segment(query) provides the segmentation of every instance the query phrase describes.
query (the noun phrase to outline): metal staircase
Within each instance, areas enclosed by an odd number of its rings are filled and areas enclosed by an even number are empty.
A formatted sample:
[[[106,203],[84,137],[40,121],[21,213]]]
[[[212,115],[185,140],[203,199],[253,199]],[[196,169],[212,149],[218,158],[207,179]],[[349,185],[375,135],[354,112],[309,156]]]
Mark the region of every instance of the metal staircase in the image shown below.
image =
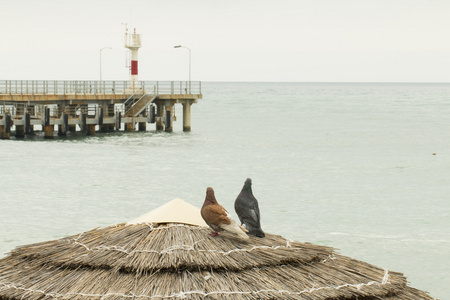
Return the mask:
[[[145,93],[141,95],[132,94],[124,103],[124,116],[135,117],[139,116],[140,113],[145,110],[148,105],[157,98],[157,94],[149,94]]]

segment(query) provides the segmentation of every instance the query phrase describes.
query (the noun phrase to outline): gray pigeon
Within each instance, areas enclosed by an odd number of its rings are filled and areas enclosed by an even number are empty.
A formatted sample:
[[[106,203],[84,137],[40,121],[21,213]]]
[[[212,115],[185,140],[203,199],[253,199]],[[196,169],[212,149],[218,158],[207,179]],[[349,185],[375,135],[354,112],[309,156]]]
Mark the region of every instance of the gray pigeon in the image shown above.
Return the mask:
[[[253,235],[259,237],[265,237],[265,235],[261,228],[260,223],[260,212],[257,199],[253,195],[251,186],[253,181],[249,178],[247,178],[242,189],[240,193],[235,201],[235,210],[237,214],[242,225],[244,225],[248,231],[248,234]]]

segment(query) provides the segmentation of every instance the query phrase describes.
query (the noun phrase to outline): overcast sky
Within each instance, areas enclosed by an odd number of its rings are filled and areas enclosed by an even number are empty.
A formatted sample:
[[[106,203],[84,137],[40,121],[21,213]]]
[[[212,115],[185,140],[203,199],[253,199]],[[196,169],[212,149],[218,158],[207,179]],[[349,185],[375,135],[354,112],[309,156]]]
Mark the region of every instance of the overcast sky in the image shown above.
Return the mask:
[[[188,80],[189,50],[172,48],[180,44],[192,49],[192,80],[215,81],[383,82],[450,82],[450,0],[188,0],[3,0],[0,7],[0,80],[99,80],[100,48],[113,47],[102,51],[103,80],[128,80],[129,71],[125,67],[126,50],[123,46],[124,24],[142,34],[142,47],[139,51],[139,80]]]

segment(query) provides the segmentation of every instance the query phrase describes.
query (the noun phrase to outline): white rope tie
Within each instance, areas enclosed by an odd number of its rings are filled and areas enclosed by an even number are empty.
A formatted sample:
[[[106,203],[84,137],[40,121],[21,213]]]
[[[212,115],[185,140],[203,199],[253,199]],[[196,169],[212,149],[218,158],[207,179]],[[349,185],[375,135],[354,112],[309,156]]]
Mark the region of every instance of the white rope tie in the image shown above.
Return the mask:
[[[291,247],[291,242],[292,242],[294,241],[290,239],[286,239],[286,247],[289,248]]]
[[[72,240],[73,243],[84,247],[87,251],[91,252],[103,250],[112,251],[118,251],[126,254],[131,255],[135,253],[144,253],[167,254],[180,250],[189,251],[205,252],[221,254],[225,256],[235,252],[251,252],[257,249],[273,249],[273,250],[286,248],[287,249],[301,250],[305,248],[291,246],[288,239],[286,246],[254,246],[248,249],[234,249],[227,251],[223,251],[211,249],[206,250],[202,249],[195,249],[194,246],[200,242],[204,241],[204,239],[197,241],[191,245],[187,245],[183,244],[179,245],[175,245],[160,251],[155,250],[137,249],[131,251],[119,246],[98,246],[90,248],[90,247],[83,243],[77,240],[83,235],[81,233],[76,239],[68,240],[69,244]],[[81,257],[86,255],[82,255]]]
[[[234,249],[227,251],[214,250],[210,249],[211,250],[194,249],[195,244],[205,240],[198,241],[191,245],[184,245],[186,244],[176,245],[172,246],[161,251],[153,250],[145,250],[141,249],[129,250],[119,246],[97,246],[91,248],[78,240],[87,232],[81,232],[76,239],[66,239],[68,243],[72,242],[83,247],[88,251],[91,252],[103,250],[112,251],[116,251],[131,255],[135,253],[146,253],[165,254],[169,254],[173,252],[182,250],[187,251],[193,251],[214,253],[221,254],[225,256],[235,252],[251,252],[258,249],[264,249],[266,250],[271,249],[273,250],[287,248],[285,249],[301,250],[305,249],[301,247],[292,247],[291,242],[294,242],[290,239],[286,239],[286,246],[254,246],[248,249]],[[161,226],[157,227],[153,226],[153,223],[144,222],[139,224],[143,224],[154,230],[167,229],[173,227],[186,227],[192,229],[203,229],[202,227],[196,226],[191,226],[183,224],[170,224],[167,226]],[[85,254],[78,257],[79,258],[87,255]]]
[[[333,260],[337,258],[336,257],[334,254],[329,255],[327,258],[326,257],[323,261],[322,259],[322,263],[325,263],[329,261],[329,260]]]
[[[384,285],[389,283],[389,274],[388,270],[385,270],[385,273],[381,282],[382,285]]]
[[[246,292],[240,291],[218,291],[206,292],[195,290],[197,291],[180,291],[180,292],[165,296],[161,295],[155,295],[151,296],[147,295],[137,295],[133,293],[126,294],[120,293],[93,294],[81,293],[68,293],[64,294],[54,293],[47,293],[41,290],[34,290],[16,286],[13,284],[8,284],[0,283],[0,291],[6,289],[13,288],[17,290],[21,290],[26,292],[25,295],[31,292],[40,293],[46,296],[57,298],[72,296],[99,297],[116,296],[126,298],[146,298],[150,299],[159,298],[184,298],[188,295],[199,295],[203,296],[218,295],[227,295],[250,294],[257,295],[261,293],[272,293],[292,295],[299,295],[307,293],[311,294],[321,290],[337,290],[348,287],[360,290],[364,287],[374,285],[384,285],[389,284],[389,271],[386,270],[381,282],[371,281],[367,283],[351,284],[348,283],[337,286],[331,286],[315,287],[296,292],[291,292],[286,290],[266,289],[255,291],[250,291]]]
[[[79,242],[74,239],[74,243],[83,247],[88,251],[91,252],[103,250],[112,251],[118,251],[126,254],[131,255],[135,253],[148,253],[165,254],[169,254],[173,252],[182,250],[187,251],[207,252],[221,254],[225,256],[235,252],[251,252],[258,249],[263,249],[267,250],[270,249],[274,250],[279,249],[287,249],[300,250],[305,249],[301,247],[281,246],[254,246],[250,248],[246,249],[233,249],[228,251],[224,251],[211,249],[195,249],[194,246],[198,243],[205,240],[198,241],[191,245],[179,244],[181,245],[175,245],[160,251],[156,250],[139,249],[131,250],[131,251],[119,246],[97,246],[91,248],[83,243]]]
[[[206,227],[199,226],[195,226],[183,224],[170,224],[166,226],[153,226],[153,223],[143,222],[142,223],[132,224],[130,225],[145,225],[149,227],[153,230],[157,230],[166,229],[174,227],[185,227],[191,229],[201,230],[205,228]],[[126,224],[129,225],[131,224]]]
[[[197,241],[191,245],[182,244],[169,247],[160,251],[156,250],[140,249],[129,250],[123,247],[114,245],[110,246],[104,246],[104,245],[92,247],[92,248],[78,240],[87,232],[82,232],[74,239],[66,239],[68,243],[73,243],[84,248],[89,252],[102,251],[100,250],[111,251],[117,251],[128,255],[132,255],[136,253],[152,253],[161,255],[166,254],[170,254],[176,251],[192,251],[214,253],[226,256],[236,252],[245,252],[249,253],[255,250],[261,249],[268,250],[286,249],[295,250],[305,250],[301,247],[292,247],[290,239],[286,239],[286,245],[270,246],[256,246],[246,249],[233,249],[228,251],[224,251],[211,249],[195,249],[195,245],[206,240],[204,239]],[[144,224],[154,230],[159,229],[166,229],[172,227],[185,227],[198,229],[202,227],[196,227],[183,224],[171,224],[167,226],[155,227],[150,223],[139,223]],[[79,259],[88,255],[87,253],[74,258]]]

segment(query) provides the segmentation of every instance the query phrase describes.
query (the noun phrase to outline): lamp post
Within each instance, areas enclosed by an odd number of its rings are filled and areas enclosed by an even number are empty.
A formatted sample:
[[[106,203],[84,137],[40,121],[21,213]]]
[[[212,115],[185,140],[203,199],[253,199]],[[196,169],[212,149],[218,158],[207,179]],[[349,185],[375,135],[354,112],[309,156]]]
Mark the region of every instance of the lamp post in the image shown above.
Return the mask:
[[[189,50],[189,94],[191,94],[191,49],[187,47],[180,45],[176,45],[178,46],[174,46],[174,48],[184,48],[188,50]]]
[[[102,51],[105,49],[113,49],[110,47],[104,47],[100,49],[100,94],[102,91]]]

